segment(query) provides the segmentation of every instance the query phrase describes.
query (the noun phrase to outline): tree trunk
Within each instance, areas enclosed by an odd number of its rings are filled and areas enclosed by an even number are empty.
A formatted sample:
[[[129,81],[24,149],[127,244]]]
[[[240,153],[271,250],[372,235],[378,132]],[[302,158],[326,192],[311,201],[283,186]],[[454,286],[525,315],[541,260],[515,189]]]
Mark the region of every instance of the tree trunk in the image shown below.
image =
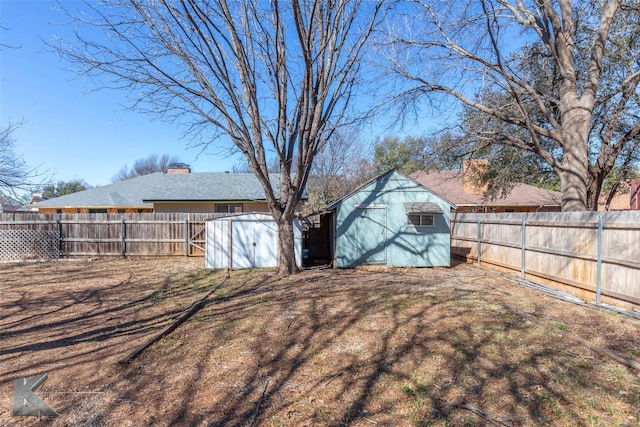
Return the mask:
[[[587,184],[586,179],[587,167],[574,156],[568,156],[566,150],[565,152],[563,165],[560,177],[562,196],[562,211],[584,211],[588,210],[587,199]]]
[[[293,213],[289,214],[285,212],[281,214],[275,219],[278,226],[278,274],[281,276],[287,276],[293,274],[298,273],[299,269],[296,263],[294,240]]]
[[[560,169],[560,176],[562,196],[562,211],[588,211],[588,190],[589,172],[588,151],[587,146],[589,121],[590,113],[584,110],[575,99],[572,105],[565,109],[563,116],[563,163]]]
[[[620,185],[620,181],[617,181],[612,187],[607,196],[607,197],[604,208],[605,211],[609,211],[610,207],[611,204],[617,192]]]
[[[602,187],[604,180],[605,174],[600,173],[596,175],[596,177],[591,179],[588,185],[587,190],[587,210],[592,211],[597,211],[599,206],[599,200],[602,193]],[[615,185],[613,190],[615,195]],[[606,203],[609,204],[610,200]]]

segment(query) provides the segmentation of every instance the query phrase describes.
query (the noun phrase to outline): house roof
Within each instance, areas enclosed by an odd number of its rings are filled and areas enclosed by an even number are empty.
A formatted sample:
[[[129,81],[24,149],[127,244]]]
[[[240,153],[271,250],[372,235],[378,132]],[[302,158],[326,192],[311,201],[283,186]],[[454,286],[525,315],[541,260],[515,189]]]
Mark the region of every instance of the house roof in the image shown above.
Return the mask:
[[[417,184],[422,187],[427,191],[433,194],[449,204],[453,210],[456,208],[456,204],[450,201],[452,200],[440,195],[443,194],[436,191],[425,186],[421,183],[415,179],[409,176],[403,174],[394,169],[392,169],[378,176],[371,179],[344,196],[337,200],[332,202],[330,205],[326,206],[325,210],[331,210],[335,209],[338,204],[352,196],[373,183],[382,178],[388,175],[394,174],[394,173],[415,182]]]
[[[410,175],[416,181],[435,192],[444,195],[455,204],[459,206],[479,205],[484,206],[560,206],[562,201],[562,193],[554,191],[547,190],[526,184],[518,183],[506,194],[499,196],[494,199],[487,198],[484,194],[473,194],[465,191],[463,170],[441,170],[439,171],[417,171]]]
[[[37,207],[152,207],[154,202],[219,201],[242,201],[265,200],[264,192],[257,178],[252,173],[198,173],[180,174],[157,172],[107,185],[93,188],[63,196],[46,200],[31,205]],[[279,177],[277,173],[269,176],[277,196],[279,196]]]
[[[27,211],[27,209],[23,207],[20,202],[10,197],[0,195],[0,213],[5,212]]]

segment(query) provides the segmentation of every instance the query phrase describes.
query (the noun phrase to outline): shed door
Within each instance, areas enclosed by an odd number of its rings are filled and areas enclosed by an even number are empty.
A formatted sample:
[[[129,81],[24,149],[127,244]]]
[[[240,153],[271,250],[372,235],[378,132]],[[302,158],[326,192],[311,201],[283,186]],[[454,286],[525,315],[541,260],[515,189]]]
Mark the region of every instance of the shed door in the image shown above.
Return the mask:
[[[277,266],[277,230],[275,222],[243,221],[232,221],[232,268],[253,268],[272,267]]]
[[[254,266],[258,268],[271,267],[277,266],[278,241],[277,226],[275,222],[271,221],[267,222],[256,222],[255,227]]]
[[[371,264],[382,264],[386,263],[386,209],[382,208],[357,208],[358,214],[357,223],[359,262]]]

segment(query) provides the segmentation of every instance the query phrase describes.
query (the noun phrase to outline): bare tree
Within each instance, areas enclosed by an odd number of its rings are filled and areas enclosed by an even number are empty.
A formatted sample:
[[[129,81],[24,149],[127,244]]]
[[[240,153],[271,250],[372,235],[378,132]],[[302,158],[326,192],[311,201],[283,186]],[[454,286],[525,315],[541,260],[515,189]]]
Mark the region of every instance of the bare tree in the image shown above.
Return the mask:
[[[562,208],[566,211],[596,209],[603,180],[620,159],[636,148],[640,131],[638,84],[640,80],[640,8],[635,0],[603,0],[574,3],[570,0],[473,0],[449,3],[417,0],[401,11],[407,14],[406,26],[394,28],[393,41],[385,47],[389,61],[389,69],[406,85],[397,99],[411,106],[427,97],[433,102],[446,98],[454,99],[484,115],[486,125],[475,130],[474,137],[486,144],[500,144],[535,154],[559,175],[563,197]]]
[[[370,148],[359,137],[355,130],[345,128],[335,133],[333,137],[326,143],[318,154],[309,178],[309,208],[316,211],[347,194],[376,175],[376,171],[371,158]]]
[[[175,156],[171,156],[167,154],[160,156],[153,154],[145,158],[136,159],[130,170],[126,164],[112,179],[112,182],[116,182],[156,172],[167,172],[169,165],[173,163],[179,163],[181,162],[179,158]]]
[[[134,108],[186,123],[212,137],[225,135],[245,157],[264,190],[270,211],[279,227],[279,272],[284,275],[297,271],[293,248],[293,218],[317,153],[340,125],[353,119],[350,99],[355,95],[365,47],[373,31],[382,22],[384,9],[381,2],[366,0],[292,0],[288,1],[216,0],[205,1],[189,0],[172,1],[120,0],[97,6],[88,5],[94,18],[82,22],[104,29],[109,38],[99,40],[80,34],[70,47],[56,46],[63,57],[80,67],[80,71],[92,76],[107,76],[113,79],[110,86],[131,90]],[[268,159],[275,155],[280,166],[279,192],[268,180]]]
[[[33,180],[43,176],[35,169],[29,168],[23,158],[15,153],[14,148],[15,141],[12,136],[13,132],[20,126],[20,122],[16,124],[10,124],[5,128],[0,130],[0,196],[5,197],[17,197],[20,192],[32,190],[43,183],[34,183]]]
[[[232,167],[232,173],[251,173],[253,172],[251,168],[247,162],[245,157]],[[280,171],[279,159],[275,157],[271,157],[273,158],[268,159],[267,169],[269,173],[279,173]]]

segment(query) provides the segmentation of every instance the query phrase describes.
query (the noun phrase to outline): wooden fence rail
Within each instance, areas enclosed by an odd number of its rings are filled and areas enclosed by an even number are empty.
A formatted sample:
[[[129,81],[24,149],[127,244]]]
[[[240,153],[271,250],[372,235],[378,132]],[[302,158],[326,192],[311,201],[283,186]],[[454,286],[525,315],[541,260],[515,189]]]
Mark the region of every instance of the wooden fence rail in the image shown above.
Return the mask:
[[[640,212],[635,211],[619,212],[541,213],[471,214],[456,214],[452,220],[452,254],[481,264],[519,272],[521,277],[544,283],[572,293],[582,299],[636,310],[640,309]]]
[[[0,231],[25,231],[14,235],[19,236],[48,231],[50,236],[57,236],[58,256],[132,256],[145,255],[160,256],[164,255],[203,256],[205,251],[206,220],[224,215],[225,214],[179,213],[86,214],[55,214],[19,213],[0,215]],[[24,258],[24,247],[33,246],[32,238],[25,237],[24,245],[18,252],[14,241],[12,245],[0,245],[0,259],[16,259],[16,251]],[[26,258],[38,258],[44,251],[32,249]],[[45,242],[41,239],[42,247]]]

